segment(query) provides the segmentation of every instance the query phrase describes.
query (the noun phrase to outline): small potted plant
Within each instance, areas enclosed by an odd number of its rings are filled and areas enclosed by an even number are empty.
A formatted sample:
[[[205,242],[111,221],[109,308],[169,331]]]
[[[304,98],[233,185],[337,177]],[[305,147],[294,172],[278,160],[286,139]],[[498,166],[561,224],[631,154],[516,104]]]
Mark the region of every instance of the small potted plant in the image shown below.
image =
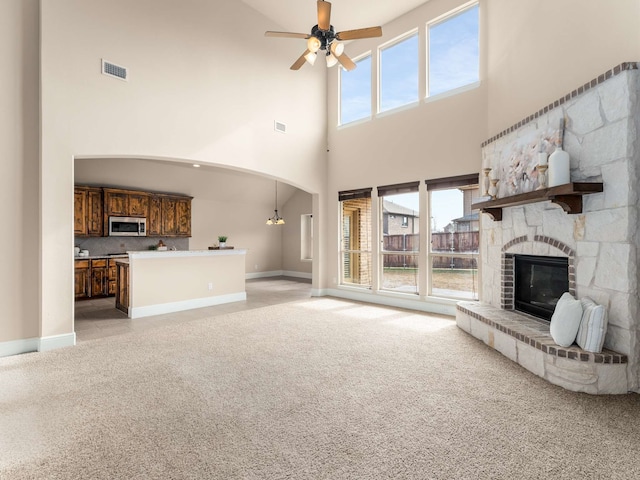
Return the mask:
[[[221,235],[222,236],[218,236],[219,246],[221,249],[226,247],[227,236]]]

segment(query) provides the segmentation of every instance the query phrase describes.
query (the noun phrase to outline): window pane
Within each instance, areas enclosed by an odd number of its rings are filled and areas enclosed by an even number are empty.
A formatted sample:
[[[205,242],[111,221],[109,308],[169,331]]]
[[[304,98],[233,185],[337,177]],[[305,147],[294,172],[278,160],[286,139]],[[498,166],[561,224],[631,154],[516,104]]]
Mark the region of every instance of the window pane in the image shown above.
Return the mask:
[[[343,255],[343,276],[342,283],[363,286],[371,286],[371,253],[365,253],[345,252]]]
[[[479,213],[472,210],[472,202],[480,195],[478,186],[465,186],[463,187],[429,191],[431,211],[431,242],[430,255],[431,275],[430,294],[438,296],[472,299],[478,299],[477,256],[479,249]]]
[[[357,68],[351,71],[347,71],[341,68],[340,73],[340,124],[344,124],[365,118],[371,117],[371,56],[368,56],[356,62]]]
[[[382,208],[382,227],[383,249],[381,256],[382,273],[381,277],[382,281],[380,288],[387,290],[409,293],[418,293],[418,256],[420,244],[419,227],[419,192],[387,195],[381,198]]]
[[[359,198],[340,202],[342,211],[341,236],[341,254],[342,258],[341,271],[341,284],[347,284],[367,286],[371,286],[371,198]]]
[[[432,275],[431,273],[432,286],[431,291],[433,295],[447,297],[453,297],[471,299],[478,299],[478,280],[477,259],[472,257],[462,258],[442,255],[442,256],[432,256]]]
[[[431,96],[479,81],[479,47],[478,26],[479,22],[478,5],[474,6],[454,16],[428,27],[429,57],[429,96]]]
[[[407,293],[418,293],[418,255],[396,254],[383,253],[383,266],[382,283],[381,288],[387,290],[392,290]]]
[[[384,49],[380,50],[380,111],[385,111],[418,101],[418,37],[417,33],[410,37]]]
[[[430,191],[431,213],[431,252],[438,252],[477,253],[479,248],[479,217],[478,212],[472,210],[471,204],[479,195],[479,188],[475,187],[455,188]]]

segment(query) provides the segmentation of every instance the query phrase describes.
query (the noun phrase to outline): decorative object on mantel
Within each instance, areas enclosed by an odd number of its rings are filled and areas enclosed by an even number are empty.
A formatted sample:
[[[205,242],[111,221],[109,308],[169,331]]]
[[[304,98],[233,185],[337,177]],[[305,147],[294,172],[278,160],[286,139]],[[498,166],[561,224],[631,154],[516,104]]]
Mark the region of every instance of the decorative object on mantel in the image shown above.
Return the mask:
[[[570,161],[569,154],[562,149],[564,134],[565,121],[563,117],[560,121],[558,144],[556,146],[556,150],[550,155],[548,163],[549,167],[548,181],[549,187],[553,187],[570,183]]]
[[[538,179],[539,185],[537,189],[537,190],[541,190],[547,188],[547,177],[546,173],[548,168],[548,165],[544,164],[546,165],[539,164],[536,168],[536,169],[538,173]]]
[[[500,179],[494,178],[489,181],[491,181],[491,185],[489,188],[488,192],[492,200],[496,200],[497,198],[497,194],[498,190],[497,185]]]
[[[278,213],[277,202],[277,182],[276,180],[275,187],[275,212],[273,217],[268,218],[267,222],[265,223],[268,225],[281,225],[285,224],[285,222],[284,218],[280,217]]]
[[[502,208],[540,202],[549,200],[553,203],[560,205],[564,211],[570,214],[582,213],[582,196],[588,194],[595,193],[599,193],[603,191],[603,183],[599,182],[576,182],[548,188],[492,200],[473,203],[472,207],[490,215],[494,221],[502,221]]]
[[[222,236],[218,236],[219,246],[219,248],[225,248],[226,246],[227,236],[221,235]]]
[[[542,137],[539,143],[538,156],[538,164],[536,168],[538,175],[538,181],[539,185],[537,190],[547,188],[547,177],[546,173],[548,168],[547,159],[548,154],[545,149],[545,141]]]
[[[482,195],[485,197],[489,195],[490,178],[489,175],[492,169],[490,168],[483,168],[484,177],[483,180],[483,191]]]

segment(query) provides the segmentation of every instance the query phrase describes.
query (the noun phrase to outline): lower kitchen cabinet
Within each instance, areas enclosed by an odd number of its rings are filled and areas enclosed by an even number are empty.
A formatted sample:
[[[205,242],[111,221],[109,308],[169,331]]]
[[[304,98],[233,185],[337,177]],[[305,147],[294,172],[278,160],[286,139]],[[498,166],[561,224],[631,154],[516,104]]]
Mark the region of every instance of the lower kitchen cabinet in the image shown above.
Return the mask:
[[[115,303],[115,307],[127,314],[129,313],[129,264],[124,262],[117,262],[116,266],[117,276],[117,285]]]
[[[89,298],[91,293],[90,290],[90,260],[76,260],[75,263],[74,273],[75,283],[75,298],[78,299]]]
[[[116,294],[117,287],[116,282],[116,259],[93,259],[75,260],[74,276],[75,282],[75,299],[112,296]]]
[[[91,261],[91,297],[104,296],[109,296],[109,280],[108,259],[96,259]]]
[[[117,276],[116,259],[109,259],[108,264],[108,295],[111,296],[116,294],[117,284]]]

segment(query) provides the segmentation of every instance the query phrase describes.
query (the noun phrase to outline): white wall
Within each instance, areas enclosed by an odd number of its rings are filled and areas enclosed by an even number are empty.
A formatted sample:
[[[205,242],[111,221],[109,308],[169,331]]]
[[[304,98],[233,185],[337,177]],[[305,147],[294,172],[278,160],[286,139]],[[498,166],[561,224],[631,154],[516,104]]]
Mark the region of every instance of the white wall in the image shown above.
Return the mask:
[[[597,0],[517,0],[486,0],[488,68],[488,132],[490,137],[520,121],[620,63],[640,60],[640,3],[636,0],[615,0],[608,2]]]
[[[326,150],[324,130],[316,127],[325,123],[324,95],[325,79],[321,69],[288,70],[292,58],[298,57],[299,44],[284,42],[275,47],[264,35],[264,30],[279,28],[240,2],[218,2],[155,0],[61,0],[41,3],[42,31],[42,200],[42,264],[43,306],[42,335],[55,335],[73,331],[72,263],[64,258],[72,243],[72,158],[96,156],[161,157],[227,165],[276,177],[312,192],[321,192]],[[124,82],[99,74],[101,57],[130,69],[130,82]],[[273,131],[274,119],[289,126],[286,136]],[[308,121],[310,111],[317,123]]]
[[[39,337],[39,306],[40,290],[38,278],[39,246],[38,204],[39,192],[38,177],[39,159],[38,155],[39,135],[38,117],[39,113],[38,0],[3,0],[0,4],[0,58],[2,62],[0,73],[0,201],[3,206],[3,226],[0,238],[0,249],[3,253],[2,267],[0,271],[0,303],[2,310],[0,325],[0,343]]]

